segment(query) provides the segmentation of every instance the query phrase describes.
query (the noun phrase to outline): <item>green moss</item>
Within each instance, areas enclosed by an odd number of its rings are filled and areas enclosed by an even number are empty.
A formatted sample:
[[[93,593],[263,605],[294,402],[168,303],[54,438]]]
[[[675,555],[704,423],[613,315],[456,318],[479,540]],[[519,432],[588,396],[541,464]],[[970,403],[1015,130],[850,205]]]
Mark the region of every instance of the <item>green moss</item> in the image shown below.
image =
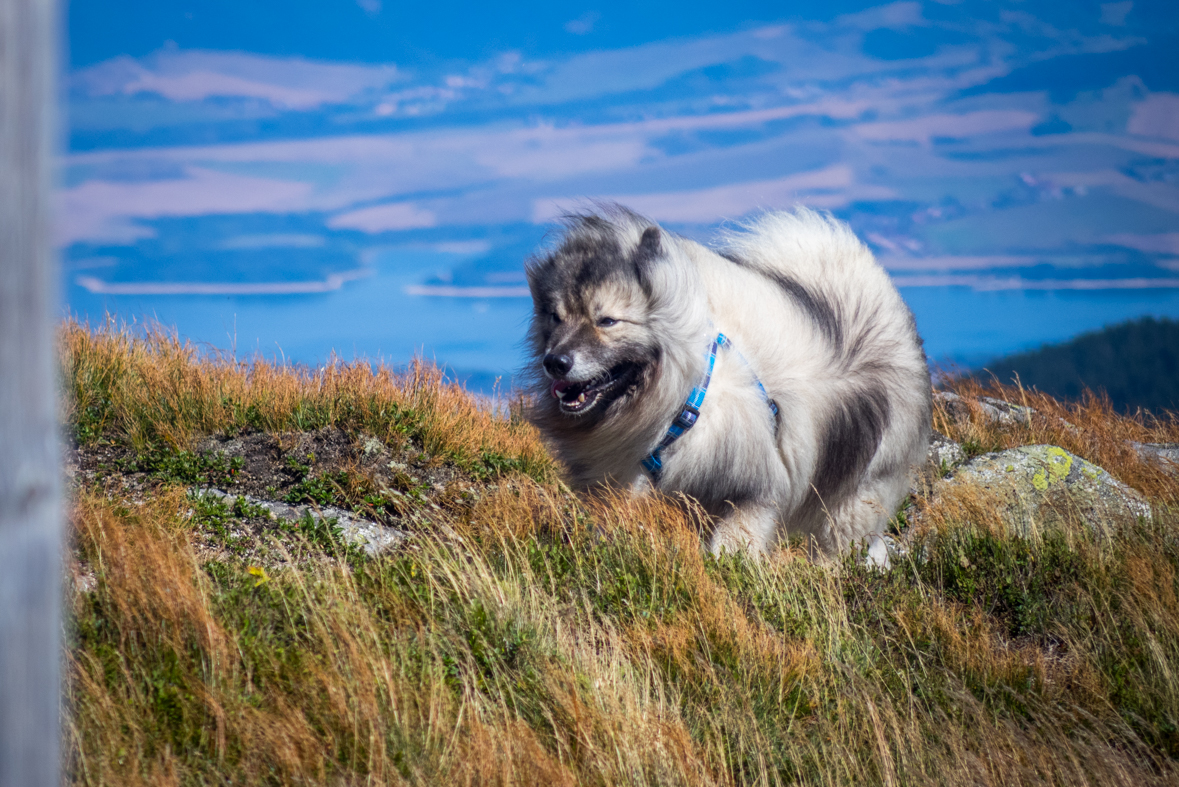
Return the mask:
[[[285,502],[293,504],[311,503],[320,506],[348,506],[350,502],[347,492],[350,477],[347,471],[337,471],[304,478],[293,485],[283,498]]]
[[[241,457],[229,457],[220,452],[196,452],[173,449],[167,446],[153,443],[131,457],[117,463],[117,469],[124,473],[146,473],[163,482],[199,486],[210,486],[232,484],[245,464]]]

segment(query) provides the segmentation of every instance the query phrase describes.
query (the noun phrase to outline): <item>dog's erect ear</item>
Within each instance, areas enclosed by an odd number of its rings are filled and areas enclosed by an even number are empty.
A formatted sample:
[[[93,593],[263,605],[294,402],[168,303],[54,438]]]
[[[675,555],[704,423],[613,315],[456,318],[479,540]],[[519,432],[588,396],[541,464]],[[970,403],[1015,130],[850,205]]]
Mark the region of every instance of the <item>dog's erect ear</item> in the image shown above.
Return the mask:
[[[640,282],[646,291],[648,288],[648,274],[652,266],[662,256],[662,232],[658,226],[650,226],[643,233],[633,258],[633,262]]]
[[[651,226],[644,231],[641,237],[635,256],[636,264],[641,266],[652,261],[660,255],[662,251],[661,234],[660,228],[656,226]]]

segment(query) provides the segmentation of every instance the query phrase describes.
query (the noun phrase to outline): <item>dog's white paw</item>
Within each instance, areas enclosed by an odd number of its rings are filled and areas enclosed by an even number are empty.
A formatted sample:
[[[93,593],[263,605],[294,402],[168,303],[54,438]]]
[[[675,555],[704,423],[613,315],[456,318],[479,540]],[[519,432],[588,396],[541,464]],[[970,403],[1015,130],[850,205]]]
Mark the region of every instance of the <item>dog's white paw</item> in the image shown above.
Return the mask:
[[[872,534],[869,546],[865,559],[866,565],[886,572],[890,567],[890,559],[888,553],[887,544],[880,534]]]

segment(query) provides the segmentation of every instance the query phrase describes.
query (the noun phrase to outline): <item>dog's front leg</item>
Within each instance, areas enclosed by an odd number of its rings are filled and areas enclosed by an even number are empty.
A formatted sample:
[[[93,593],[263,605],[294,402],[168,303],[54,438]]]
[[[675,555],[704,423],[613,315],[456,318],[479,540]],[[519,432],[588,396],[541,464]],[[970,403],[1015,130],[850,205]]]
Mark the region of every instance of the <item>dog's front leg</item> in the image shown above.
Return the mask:
[[[773,505],[754,503],[745,503],[740,506],[730,505],[729,512],[718,518],[711,539],[709,548],[712,553],[747,551],[754,554],[766,554],[774,542],[777,524],[776,509]]]
[[[646,474],[639,472],[629,486],[629,492],[631,496],[636,498],[647,497],[654,493],[655,488]]]

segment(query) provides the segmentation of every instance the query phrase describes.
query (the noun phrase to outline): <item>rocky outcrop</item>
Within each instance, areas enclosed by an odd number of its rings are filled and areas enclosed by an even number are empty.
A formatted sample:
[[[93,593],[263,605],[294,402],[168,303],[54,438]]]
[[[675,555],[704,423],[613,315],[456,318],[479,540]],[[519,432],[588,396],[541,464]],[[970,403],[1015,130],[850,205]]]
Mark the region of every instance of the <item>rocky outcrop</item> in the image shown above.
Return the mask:
[[[1036,412],[1033,408],[1015,404],[991,397],[980,397],[973,406],[985,421],[1002,424],[1029,423]],[[933,395],[935,403],[939,403],[951,419],[960,423],[969,423],[972,415],[972,405],[953,392],[935,391]]]
[[[1039,413],[1033,408],[990,397],[982,397],[971,403],[953,392],[934,391],[933,398],[951,420],[960,426],[968,425],[975,414],[985,423],[1002,425],[1031,424],[1032,418]],[[1128,445],[1135,451],[1144,462],[1152,463],[1168,474],[1179,476],[1179,443],[1143,443],[1128,441]],[[930,449],[930,459],[935,466],[939,465],[947,449],[942,441],[947,439],[935,432]],[[1075,434],[1079,431],[1076,426],[1056,416],[1049,416],[1048,420],[1065,431]]]
[[[1130,442],[1129,444],[1143,461],[1154,464],[1168,474],[1179,476],[1179,443],[1148,443]]]
[[[967,460],[966,454],[961,445],[936,430],[932,432],[926,460],[923,466],[915,468],[909,491],[911,495],[920,496],[927,494],[942,477]]]
[[[966,455],[961,445],[937,431],[933,431],[931,437],[927,458],[930,465],[939,470],[945,469],[949,470],[963,463],[966,459]]]
[[[1105,470],[1057,446],[1033,445],[978,456],[956,469],[938,491],[937,496],[943,498],[962,498],[962,492],[982,495],[985,505],[1011,526],[1024,533],[1069,522],[1081,522],[1102,532],[1151,516],[1150,506],[1140,494],[1114,478]]]
[[[196,493],[221,498],[232,501],[240,496],[248,504],[259,507],[267,511],[271,519],[280,519],[297,522],[310,518],[317,521],[335,520],[344,541],[363,550],[373,556],[393,550],[409,536],[405,532],[358,517],[350,512],[334,507],[316,507],[305,505],[289,505],[284,503],[264,500],[247,495],[232,495],[218,489],[206,489]]]

